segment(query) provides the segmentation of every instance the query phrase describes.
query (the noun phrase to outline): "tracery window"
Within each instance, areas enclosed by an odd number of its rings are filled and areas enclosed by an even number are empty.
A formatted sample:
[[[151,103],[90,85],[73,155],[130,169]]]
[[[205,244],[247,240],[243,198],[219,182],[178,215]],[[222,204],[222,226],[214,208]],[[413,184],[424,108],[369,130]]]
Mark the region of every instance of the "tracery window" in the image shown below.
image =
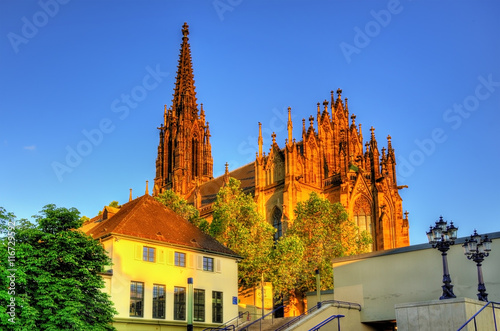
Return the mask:
[[[274,235],[274,240],[276,241],[283,235],[282,226],[282,212],[279,208],[275,207],[273,211],[273,226],[276,230],[275,234]]]
[[[369,250],[372,251],[374,250],[374,245],[375,239],[373,225],[371,209],[370,203],[366,197],[361,197],[356,200],[353,215],[353,219],[355,223],[358,228],[358,232],[359,236],[362,232],[366,232],[369,236],[370,235],[373,241]]]

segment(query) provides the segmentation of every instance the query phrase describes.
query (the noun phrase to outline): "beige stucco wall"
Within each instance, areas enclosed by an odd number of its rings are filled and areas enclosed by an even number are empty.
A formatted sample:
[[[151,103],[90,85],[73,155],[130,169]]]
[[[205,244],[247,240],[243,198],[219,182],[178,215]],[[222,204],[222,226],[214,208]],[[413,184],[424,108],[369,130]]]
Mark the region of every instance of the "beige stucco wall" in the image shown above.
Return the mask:
[[[453,298],[455,299],[437,300],[396,305],[396,314],[398,326],[398,331],[427,330],[455,331],[464,325],[464,321],[466,321],[483,307],[485,303],[481,301],[467,298]],[[500,313],[499,309],[495,309],[495,317],[493,317],[493,310],[490,304],[476,317],[476,321],[470,323],[464,327],[463,331],[482,330],[495,330],[495,320],[500,320]]]
[[[206,252],[186,249],[182,247],[173,247],[157,241],[143,241],[118,235],[102,242],[111,256],[113,263],[113,274],[106,283],[107,289],[118,313],[114,318],[118,323],[114,325],[119,329],[149,330],[149,326],[154,325],[158,326],[166,323],[172,327],[181,324],[185,330],[186,321],[174,321],[173,317],[174,297],[174,287],[178,286],[188,288],[187,279],[192,276],[194,289],[205,289],[205,323],[195,323],[195,325],[208,327],[212,325],[212,291],[223,292],[223,321],[228,321],[238,315],[238,305],[233,303],[233,298],[238,296],[237,262],[235,258],[227,257]],[[144,317],[129,317],[130,291],[131,281],[144,282]],[[166,286],[166,319],[152,319],[153,284],[161,284]],[[142,249],[143,245],[156,248],[156,262],[147,262],[142,260]],[[204,256],[214,258],[214,272],[203,271],[199,260]],[[173,255],[175,251],[186,253],[186,267],[178,267],[174,265]],[[126,326],[127,321],[134,323]]]
[[[361,322],[396,320],[394,305],[405,303],[427,301],[439,299],[442,294],[442,280],[443,270],[441,252],[426,244],[391,250],[371,253],[355,257],[336,259],[333,264],[334,270],[334,299],[358,303],[362,305]],[[448,252],[448,263],[455,295],[461,297],[477,299],[477,269],[474,262],[467,260],[463,253],[462,245],[464,238],[459,238],[456,243]],[[500,236],[500,232],[488,235],[493,239],[491,255],[484,260],[482,268],[489,301],[500,302]]]

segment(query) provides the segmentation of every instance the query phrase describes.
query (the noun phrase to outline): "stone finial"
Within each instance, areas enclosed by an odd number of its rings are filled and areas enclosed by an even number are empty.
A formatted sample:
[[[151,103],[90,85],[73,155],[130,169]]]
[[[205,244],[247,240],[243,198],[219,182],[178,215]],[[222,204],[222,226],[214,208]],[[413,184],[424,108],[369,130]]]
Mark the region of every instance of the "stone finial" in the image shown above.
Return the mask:
[[[309,117],[310,124],[311,128],[313,125],[314,117],[312,115]]]
[[[338,99],[341,99],[342,89],[338,88],[337,91]]]
[[[274,131],[271,136],[272,138],[272,143],[275,144],[276,142],[276,135]]]
[[[372,140],[376,139],[375,138],[374,132],[375,130],[373,126],[370,128]]]
[[[148,182],[148,180],[146,180],[146,184],[145,195],[149,195]]]
[[[128,189],[130,190],[129,195],[129,202],[132,201],[132,188]]]
[[[258,122],[259,127],[258,144],[258,153],[259,157],[262,157],[263,155],[263,143],[262,130],[262,126],[261,122]]]
[[[355,124],[356,115],[353,114],[351,115],[352,125],[356,125]]]
[[[183,26],[182,32],[184,37],[187,37],[189,35],[189,31],[188,29],[189,27],[187,23],[185,22]]]

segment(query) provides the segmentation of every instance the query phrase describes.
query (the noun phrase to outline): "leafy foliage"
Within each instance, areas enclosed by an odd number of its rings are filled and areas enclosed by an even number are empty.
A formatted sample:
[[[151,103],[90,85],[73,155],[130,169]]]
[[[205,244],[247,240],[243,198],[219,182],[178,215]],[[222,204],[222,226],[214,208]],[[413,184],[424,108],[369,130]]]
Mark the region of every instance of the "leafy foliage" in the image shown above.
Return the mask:
[[[202,231],[207,232],[208,230],[208,222],[204,219],[200,217],[199,212],[194,206],[190,204],[184,199],[171,190],[166,190],[154,198],[159,202],[163,204],[187,220],[201,229]]]
[[[77,230],[82,223],[77,209],[58,208],[54,205],[47,205],[36,218],[38,225],[22,222],[13,227],[7,227],[8,232],[0,248],[0,327],[4,330],[114,330],[111,323],[113,316],[116,312],[108,295],[101,291],[104,286],[104,281],[98,273],[103,271],[104,266],[111,263],[102,246],[92,238]],[[6,213],[2,208],[2,218],[15,219],[15,215]],[[15,307],[9,307],[12,297],[15,301]],[[15,249],[15,255],[10,253]]]
[[[111,202],[108,206],[116,208],[119,207],[119,202],[114,200],[114,201]]]
[[[333,280],[332,259],[343,256],[357,254],[367,251],[370,240],[366,235],[358,236],[358,229],[353,222],[348,219],[348,214],[340,203],[332,203],[313,192],[307,201],[298,203],[295,210],[295,218],[292,225],[288,231],[286,236],[296,236],[302,243],[305,250],[302,258],[299,262],[299,266],[294,266],[299,269],[296,281],[296,289],[303,293],[316,290],[316,281],[315,270],[319,268],[321,279],[321,289],[333,289]]]
[[[259,284],[263,275],[265,279],[269,279],[272,271],[271,255],[273,246],[273,235],[275,230],[257,211],[257,207],[252,196],[245,194],[240,187],[240,182],[234,178],[230,178],[228,184],[220,189],[213,207],[213,219],[209,228],[209,234],[244,258],[239,264],[239,285],[243,288],[249,288]]]
[[[287,234],[286,236],[279,238],[271,255],[272,265],[271,281],[273,285],[273,290],[276,296],[278,296],[285,293],[290,294],[295,292],[298,279],[303,271],[303,264],[302,262],[305,257],[306,249],[302,240],[296,235]]]
[[[252,196],[243,193],[238,180],[230,178],[229,183],[219,191],[213,207],[213,219],[209,229],[209,234],[244,258],[239,265],[239,285],[245,289],[259,284],[263,275],[265,280],[272,282],[275,296],[286,294],[293,296],[302,295],[316,289],[316,268],[320,271],[322,289],[332,289],[333,284],[332,258],[361,253],[367,250],[371,240],[365,233],[358,237],[358,228],[349,219],[346,211],[340,203],[332,203],[312,192],[308,200],[297,204],[294,219],[285,235],[274,242],[273,237],[275,230],[257,211],[257,207]]]
[[[120,207],[119,202],[114,200],[111,202],[110,202],[108,206],[111,207],[116,208]],[[81,217],[83,221],[85,221],[89,219],[87,216],[83,216]],[[103,211],[104,210],[99,210],[98,213],[98,215],[102,215]]]

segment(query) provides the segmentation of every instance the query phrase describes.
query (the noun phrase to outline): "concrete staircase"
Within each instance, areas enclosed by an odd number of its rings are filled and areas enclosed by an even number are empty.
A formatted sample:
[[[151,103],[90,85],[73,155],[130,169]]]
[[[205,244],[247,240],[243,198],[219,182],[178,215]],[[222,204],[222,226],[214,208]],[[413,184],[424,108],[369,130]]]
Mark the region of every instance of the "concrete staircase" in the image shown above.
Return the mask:
[[[277,328],[288,322],[295,317],[287,317],[283,318],[277,318],[271,319],[271,318],[263,320],[262,323],[256,323],[248,328],[249,329],[245,329],[245,325],[237,329],[239,330],[258,331],[273,331]]]

